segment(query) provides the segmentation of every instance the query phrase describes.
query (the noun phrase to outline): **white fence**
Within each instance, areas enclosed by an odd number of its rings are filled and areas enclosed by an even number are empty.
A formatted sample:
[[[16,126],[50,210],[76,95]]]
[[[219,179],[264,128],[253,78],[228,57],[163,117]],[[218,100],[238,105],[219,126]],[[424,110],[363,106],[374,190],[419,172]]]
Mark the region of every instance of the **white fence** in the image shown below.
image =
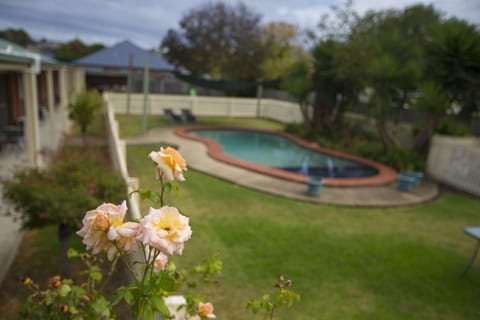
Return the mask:
[[[106,109],[106,119],[109,149],[111,158],[113,163],[114,169],[120,173],[124,180],[127,186],[127,190],[128,194],[139,188],[139,182],[137,178],[130,177],[128,173],[126,155],[126,141],[119,139],[118,123],[115,119],[115,112],[108,94],[104,94],[105,105]],[[129,212],[131,217],[137,219],[141,218],[138,195],[135,194],[128,198],[128,202]]]
[[[194,97],[182,95],[169,95],[149,94],[147,102],[147,110],[148,114],[159,115],[163,114],[165,109],[172,109],[175,113],[180,113],[181,109],[187,109],[192,111],[195,115],[202,116],[243,117],[260,117],[286,123],[303,121],[302,115],[299,106],[294,103],[270,99],[239,98],[217,97],[208,97],[200,96]],[[113,105],[116,113],[127,113],[127,95],[123,93],[108,93],[109,98]],[[130,99],[130,114],[143,114],[144,97],[143,94],[131,94]]]
[[[464,138],[435,135],[432,141],[427,162],[427,171],[431,176],[440,181],[476,195],[480,197],[480,140],[476,138]]]

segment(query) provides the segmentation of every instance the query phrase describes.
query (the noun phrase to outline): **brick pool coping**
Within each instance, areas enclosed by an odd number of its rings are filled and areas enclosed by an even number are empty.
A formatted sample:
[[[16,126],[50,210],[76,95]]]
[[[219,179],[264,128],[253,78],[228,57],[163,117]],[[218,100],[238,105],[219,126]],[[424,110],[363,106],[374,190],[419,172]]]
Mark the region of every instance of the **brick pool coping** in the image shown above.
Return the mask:
[[[224,154],[221,145],[216,142],[199,137],[191,135],[187,132],[197,130],[225,130],[246,131],[259,132],[281,136],[288,139],[305,148],[341,158],[358,162],[374,168],[379,172],[375,175],[370,177],[354,178],[323,178],[323,185],[331,187],[355,187],[376,186],[390,184],[396,181],[397,174],[395,170],[378,162],[341,152],[321,147],[315,143],[311,143],[284,132],[257,129],[233,127],[192,126],[180,127],[174,130],[175,134],[180,137],[200,142],[207,146],[207,154],[212,158],[230,165],[237,166],[248,170],[286,180],[301,183],[306,183],[308,178],[303,175],[278,169],[268,167],[233,158]]]

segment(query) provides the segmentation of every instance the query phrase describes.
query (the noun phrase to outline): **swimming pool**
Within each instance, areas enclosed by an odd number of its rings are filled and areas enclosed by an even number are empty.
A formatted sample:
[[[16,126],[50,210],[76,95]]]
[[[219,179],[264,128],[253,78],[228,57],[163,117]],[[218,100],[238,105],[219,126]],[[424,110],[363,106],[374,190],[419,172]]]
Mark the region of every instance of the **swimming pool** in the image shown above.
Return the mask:
[[[373,161],[323,148],[282,132],[234,128],[196,127],[180,128],[175,131],[177,135],[202,142],[208,145],[208,154],[215,159],[258,172],[271,175],[280,178],[300,182],[305,182],[308,176],[320,176],[324,178],[324,184],[334,186],[355,186],[384,184],[395,181],[396,173],[391,169]]]
[[[366,177],[375,175],[378,171],[374,168],[359,163],[305,148],[287,138],[274,134],[256,131],[222,130],[200,130],[191,132],[189,134],[219,143],[221,145],[223,153],[234,158],[254,163],[260,165],[305,175],[336,178]]]

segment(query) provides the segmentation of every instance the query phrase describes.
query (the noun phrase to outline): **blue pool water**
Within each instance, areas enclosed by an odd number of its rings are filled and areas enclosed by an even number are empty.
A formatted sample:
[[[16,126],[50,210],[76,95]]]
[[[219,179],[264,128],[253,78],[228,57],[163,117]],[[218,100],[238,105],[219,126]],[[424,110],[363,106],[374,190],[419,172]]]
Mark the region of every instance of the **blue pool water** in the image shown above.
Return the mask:
[[[269,167],[299,173],[305,175],[338,178],[365,177],[372,176],[377,174],[377,170],[366,165],[307,149],[286,138],[278,135],[254,131],[222,130],[196,130],[188,132],[189,134],[220,143],[224,154],[234,158]]]

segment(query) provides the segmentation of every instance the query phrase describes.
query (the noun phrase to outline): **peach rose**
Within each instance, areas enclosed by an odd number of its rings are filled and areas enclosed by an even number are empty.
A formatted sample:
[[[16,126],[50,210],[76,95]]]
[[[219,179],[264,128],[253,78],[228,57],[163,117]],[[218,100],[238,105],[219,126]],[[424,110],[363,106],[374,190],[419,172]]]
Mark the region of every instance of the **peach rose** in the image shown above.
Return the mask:
[[[189,225],[189,218],[180,214],[177,208],[173,207],[165,206],[159,209],[150,208],[149,214],[140,221],[140,227],[137,239],[146,245],[149,245],[168,255],[172,255],[173,253],[182,254],[184,242],[190,239],[192,231]]]
[[[76,233],[83,238],[82,242],[87,246],[87,250],[91,249],[93,254],[98,254],[103,248],[108,250],[113,246],[111,242],[108,238],[108,234],[110,227],[114,226],[114,227],[122,225],[127,208],[125,200],[120,205],[116,205],[109,203],[105,203],[93,210],[87,212],[82,221],[83,227]]]
[[[199,314],[201,317],[205,317],[211,319],[217,318],[216,317],[214,313],[213,315],[213,305],[210,303],[202,303],[200,302],[198,306]]]
[[[135,222],[127,222],[117,226],[111,226],[108,231],[107,236],[108,240],[112,241],[116,241],[117,247],[124,253],[130,253],[133,249],[132,243],[133,244],[138,233],[139,228],[139,224]],[[113,246],[108,250],[107,255],[109,260],[112,260],[116,252],[116,247]]]
[[[158,256],[156,258],[154,262],[154,272],[157,273],[165,269],[166,265],[168,261],[168,256],[160,252]]]
[[[165,148],[161,147],[159,152],[152,151],[148,157],[154,161],[157,165],[157,173],[163,174],[164,177],[169,181],[177,180],[181,181],[185,181],[185,179],[182,172],[187,170],[186,163],[180,153],[176,150],[170,147]]]

